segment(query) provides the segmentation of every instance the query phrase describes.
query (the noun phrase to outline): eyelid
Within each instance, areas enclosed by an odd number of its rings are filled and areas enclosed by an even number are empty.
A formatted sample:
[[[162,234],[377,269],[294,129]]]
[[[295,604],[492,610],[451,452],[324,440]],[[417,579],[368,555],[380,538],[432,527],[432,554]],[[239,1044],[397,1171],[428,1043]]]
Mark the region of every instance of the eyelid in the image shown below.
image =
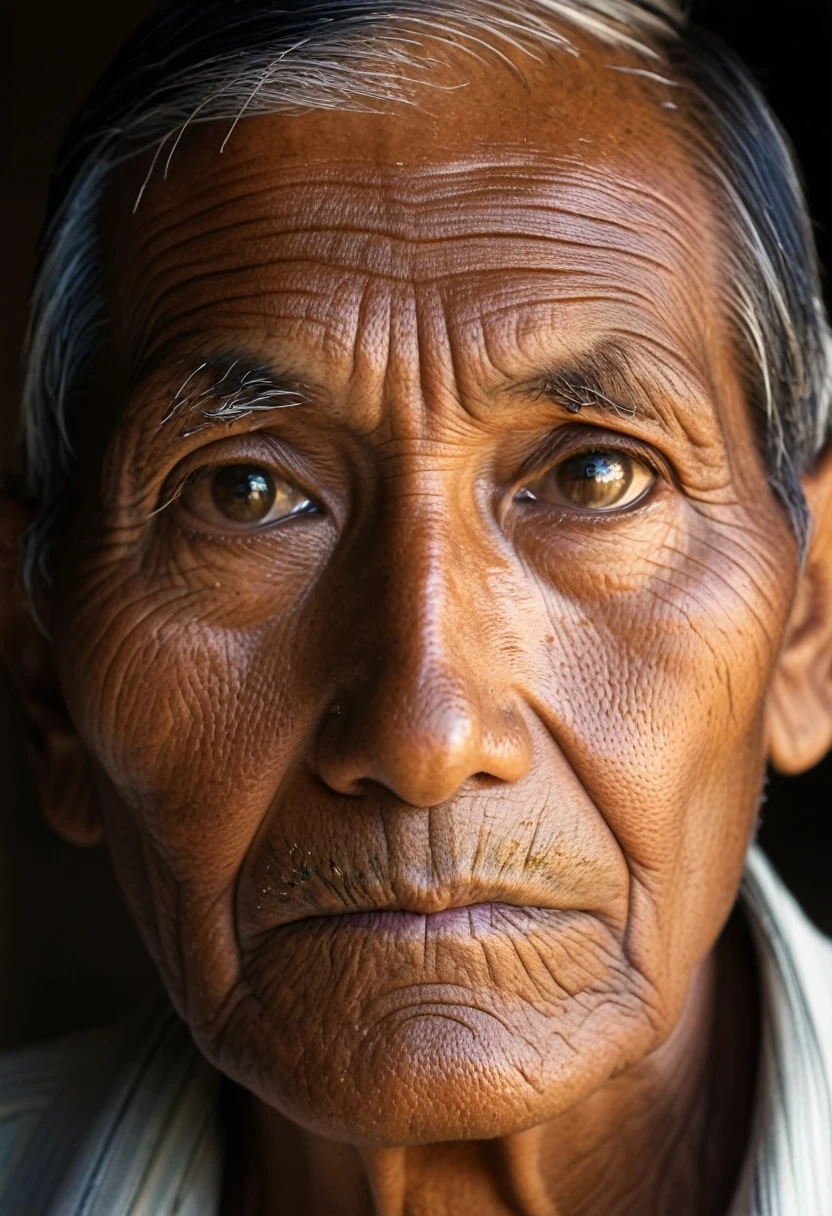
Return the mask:
[[[175,501],[181,494],[188,481],[200,475],[207,475],[225,466],[239,464],[264,467],[276,477],[290,484],[303,493],[312,501],[317,503],[321,496],[307,488],[308,474],[289,446],[280,441],[275,435],[259,431],[220,440],[194,450],[181,460],[168,474],[160,490],[157,503],[151,515],[157,514]]]
[[[622,452],[645,465],[656,475],[673,485],[677,485],[677,478],[672,467],[665,457],[649,444],[622,433],[591,425],[567,425],[558,428],[548,436],[542,447],[526,461],[515,479],[518,489],[527,481],[543,476],[564,460],[584,452],[607,450]]]
[[[205,534],[226,537],[249,537],[256,533],[268,532],[291,519],[310,514],[320,514],[319,507],[291,482],[283,478],[275,478],[263,465],[242,465],[243,469],[259,469],[284,487],[290,497],[298,500],[293,506],[282,500],[277,489],[263,517],[251,520],[239,519],[224,512],[212,491],[213,476],[218,470],[241,467],[234,464],[200,468],[186,479],[179,497],[180,507],[176,514],[186,528]],[[196,487],[196,502],[193,494]]]

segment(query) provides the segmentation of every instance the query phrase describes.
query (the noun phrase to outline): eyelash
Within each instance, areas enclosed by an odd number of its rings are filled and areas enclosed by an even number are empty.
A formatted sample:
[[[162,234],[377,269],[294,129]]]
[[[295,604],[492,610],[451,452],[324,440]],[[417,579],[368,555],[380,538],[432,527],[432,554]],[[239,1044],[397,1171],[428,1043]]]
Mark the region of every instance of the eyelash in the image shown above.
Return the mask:
[[[242,447],[218,453],[215,459],[196,463],[199,457],[199,450],[193,453],[166,478],[159,496],[160,500],[148,517],[150,519],[166,510],[179,499],[188,483],[198,478],[207,477],[221,468],[236,464],[248,464],[268,469],[275,476],[303,489],[302,480],[276,439],[268,445],[273,449],[270,454],[261,449],[253,452]],[[259,438],[272,439],[260,433]]]
[[[581,426],[579,436],[572,427],[561,428],[551,436],[543,451],[539,451],[528,461],[515,481],[518,489],[526,482],[545,475],[567,459],[596,451],[620,452],[645,465],[657,478],[670,483],[675,481],[670,467],[655,450],[619,433],[606,431],[601,428]],[[572,432],[564,437],[564,431]]]
[[[160,502],[148,515],[148,520],[152,519],[160,515],[176,502],[181,495],[191,475],[182,475],[177,481],[172,491],[165,496],[164,501]]]
[[[549,511],[556,510],[552,505],[518,497],[525,484],[543,476],[570,458],[594,451],[618,451],[640,462],[652,472],[658,482],[673,483],[675,479],[670,468],[653,449],[620,433],[607,431],[599,427],[582,425],[578,427],[567,424],[553,432],[544,448],[525,464],[520,475],[512,479],[515,487],[512,502],[523,503],[524,508],[538,508]],[[244,451],[218,454],[216,460],[174,470],[175,479],[168,478],[163,489],[164,499],[149,513],[148,520],[161,514],[178,501],[189,482],[198,478],[209,477],[219,469],[235,463],[249,463],[267,468],[276,477],[289,481],[303,491],[302,483],[290,466],[292,462],[286,459],[279,461],[275,459],[275,453],[267,454],[261,451],[255,453]],[[655,486],[642,498],[629,506],[606,512],[586,512],[596,521],[612,519],[643,507],[655,494]],[[579,509],[563,507],[564,514]],[[309,494],[311,501],[317,501],[317,496]]]

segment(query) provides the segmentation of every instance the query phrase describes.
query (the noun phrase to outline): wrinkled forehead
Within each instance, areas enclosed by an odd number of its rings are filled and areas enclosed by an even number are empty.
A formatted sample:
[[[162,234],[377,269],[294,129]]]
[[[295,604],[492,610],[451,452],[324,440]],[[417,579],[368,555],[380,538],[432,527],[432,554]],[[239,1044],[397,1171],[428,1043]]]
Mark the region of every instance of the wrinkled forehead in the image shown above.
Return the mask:
[[[328,361],[333,385],[354,369],[357,346],[379,344],[380,317],[393,327],[430,300],[484,375],[522,374],[522,361],[571,356],[606,340],[630,339],[679,372],[707,377],[708,341],[714,329],[716,254],[708,197],[684,149],[684,121],[673,86],[645,78],[617,55],[595,48],[573,58],[522,62],[519,72],[483,59],[460,67],[464,82],[418,90],[412,104],[380,113],[321,111],[245,118],[223,144],[227,129],[213,125],[187,133],[164,175],[158,162],[134,215],[132,205],[149,166],[146,162],[122,173],[108,200],[108,258],[118,331],[132,363],[184,348],[198,332],[200,341],[269,348],[302,375],[305,357]]]

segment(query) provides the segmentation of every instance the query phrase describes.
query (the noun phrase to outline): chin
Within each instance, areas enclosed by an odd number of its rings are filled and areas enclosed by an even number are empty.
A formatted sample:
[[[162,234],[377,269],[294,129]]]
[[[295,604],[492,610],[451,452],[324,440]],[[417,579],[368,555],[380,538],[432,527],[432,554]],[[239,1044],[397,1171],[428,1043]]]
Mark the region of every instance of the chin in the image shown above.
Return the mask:
[[[584,1030],[572,1038],[556,1025],[534,1028],[535,1016],[490,992],[487,999],[419,986],[401,995],[396,1008],[383,1017],[364,1024],[345,1015],[338,1035],[321,1037],[317,1018],[305,1018],[306,1030],[280,1019],[264,1025],[262,1008],[239,1016],[223,1037],[221,1050],[200,1042],[203,1052],[228,1076],[295,1123],[326,1138],[371,1146],[385,1147],[495,1138],[517,1133],[557,1117],[653,1047],[647,1023],[619,1022],[614,1033],[602,1018],[596,1032],[586,1024],[594,1020],[581,1011]]]
[[[334,917],[301,922],[264,934],[244,957],[244,978],[236,1005],[209,1042],[196,1035],[201,1050],[221,1071],[294,1122],[330,1138],[383,1146],[500,1137],[554,1118],[658,1045],[642,978],[625,963],[619,942],[598,917],[580,912],[535,914],[515,909],[470,930],[467,917],[380,925]]]

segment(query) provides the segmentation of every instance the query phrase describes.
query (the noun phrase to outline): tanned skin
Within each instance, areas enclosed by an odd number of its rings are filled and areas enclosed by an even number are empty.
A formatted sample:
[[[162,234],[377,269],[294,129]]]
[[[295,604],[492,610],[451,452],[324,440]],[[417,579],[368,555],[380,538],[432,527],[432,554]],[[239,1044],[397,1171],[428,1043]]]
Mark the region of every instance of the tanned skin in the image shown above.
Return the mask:
[[[727,1211],[747,1146],[756,1072],[757,992],[752,954],[741,917],[731,917],[768,757],[790,772],[813,764],[830,744],[830,470],[824,462],[805,483],[816,526],[803,574],[787,517],[768,485],[725,305],[714,207],[686,150],[684,111],[662,107],[662,87],[609,69],[611,53],[586,45],[579,59],[476,61],[436,47],[466,89],[420,89],[414,108],[245,118],[220,156],[224,127],[193,131],[132,213],[147,162],[123,168],[110,186],[103,215],[110,330],[84,412],[77,500],[40,605],[52,639],[39,636],[14,576],[24,506],[5,503],[3,646],[31,722],[43,808],[58,830],[79,841],[105,837],[124,894],[175,1003],[205,1055],[229,1078],[225,1216],[507,1216],[703,1216]],[[207,417],[231,384],[250,397],[252,380],[267,400],[230,421]],[[632,489],[606,506],[600,469]],[[284,514],[257,517],[271,491]]]

